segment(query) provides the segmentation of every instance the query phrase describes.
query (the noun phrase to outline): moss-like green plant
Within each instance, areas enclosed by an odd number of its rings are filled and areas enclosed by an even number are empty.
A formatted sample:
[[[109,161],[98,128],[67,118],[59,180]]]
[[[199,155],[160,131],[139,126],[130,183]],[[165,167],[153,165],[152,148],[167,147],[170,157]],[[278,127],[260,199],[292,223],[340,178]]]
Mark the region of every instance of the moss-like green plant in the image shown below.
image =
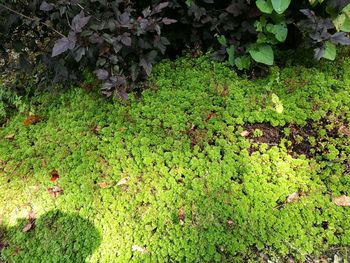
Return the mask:
[[[273,260],[286,261],[287,255],[302,260],[308,257],[317,257],[330,247],[345,247],[350,245],[349,208],[334,205],[332,197],[350,194],[349,164],[350,142],[347,131],[350,120],[350,80],[346,74],[350,70],[348,61],[336,61],[344,74],[326,64],[316,68],[291,67],[280,70],[275,68],[273,74],[264,79],[252,81],[239,77],[226,66],[201,57],[197,59],[182,58],[174,62],[166,61],[155,67],[148,89],[138,98],[131,97],[129,101],[110,103],[93,93],[77,88],[58,95],[45,94],[37,98],[32,109],[41,121],[24,127],[23,122],[28,116],[24,114],[15,115],[0,131],[0,223],[6,230],[0,241],[0,261],[19,262],[41,262],[53,253],[52,262],[187,262],[243,262],[259,260],[256,251],[260,251]],[[30,220],[26,219],[31,211],[35,213],[35,227],[24,233],[23,229]],[[259,132],[244,137],[245,126],[259,123]],[[275,94],[283,104],[283,111],[277,113],[270,94]],[[62,216],[48,216],[58,209]],[[53,169],[60,176],[52,181]],[[65,214],[69,214],[69,220],[64,220]],[[279,130],[278,137],[271,138]]]

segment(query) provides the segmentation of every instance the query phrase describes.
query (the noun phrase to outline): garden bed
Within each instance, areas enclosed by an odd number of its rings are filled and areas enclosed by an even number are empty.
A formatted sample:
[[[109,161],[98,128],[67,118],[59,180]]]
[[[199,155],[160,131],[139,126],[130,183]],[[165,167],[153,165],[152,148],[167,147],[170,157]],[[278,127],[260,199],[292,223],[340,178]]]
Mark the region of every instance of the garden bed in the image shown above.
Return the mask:
[[[273,68],[269,77],[252,81],[238,76],[227,67],[203,57],[196,59],[183,58],[173,62],[163,62],[156,67],[149,82],[149,89],[143,92],[141,98],[132,97],[127,101],[112,103],[80,87],[58,94],[45,94],[36,98],[27,114],[17,114],[0,129],[0,261],[9,262],[96,262],[212,262],[281,261],[310,261],[323,258],[346,259],[350,238],[349,202],[350,190],[350,107],[350,61],[342,60],[310,69],[302,67]]]

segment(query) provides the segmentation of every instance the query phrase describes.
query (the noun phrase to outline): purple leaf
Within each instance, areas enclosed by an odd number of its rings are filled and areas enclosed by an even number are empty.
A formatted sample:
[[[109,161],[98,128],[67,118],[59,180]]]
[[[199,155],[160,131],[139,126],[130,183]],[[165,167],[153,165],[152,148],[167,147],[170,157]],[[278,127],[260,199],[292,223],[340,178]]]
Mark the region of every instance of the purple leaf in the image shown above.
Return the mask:
[[[129,96],[128,98],[128,93],[124,90],[126,89],[122,89],[118,90],[118,95],[122,98],[120,99],[127,100],[128,100]]]
[[[86,53],[86,49],[83,47],[78,48],[73,54],[74,58],[78,63]]]
[[[162,9],[166,8],[169,4],[169,2],[165,2],[161,3],[154,7],[153,12],[152,10],[152,15],[158,13],[162,11]]]
[[[140,60],[139,65],[143,67],[145,71],[148,76],[151,74],[152,68],[152,64],[154,61],[158,53],[154,50],[153,50],[148,53]]]
[[[128,36],[122,36],[121,38],[121,42],[126,46],[131,46],[132,41],[130,37]]]
[[[63,53],[69,49],[70,45],[70,40],[66,37],[62,37],[64,38],[59,39],[56,41],[52,51],[52,57],[58,56],[59,55]]]
[[[72,23],[72,30],[79,33],[82,32],[82,28],[87,25],[91,17],[92,16],[85,16],[83,11],[80,12],[80,13],[73,18]]]
[[[68,37],[69,43],[69,47],[67,48],[71,49],[71,50],[75,48],[77,39],[76,34],[75,32],[71,31],[70,30]]]
[[[177,20],[168,18],[166,18],[166,17],[162,19],[162,23],[166,25],[169,25],[177,22]]]
[[[40,6],[40,10],[46,12],[50,11],[56,6],[52,3],[48,3],[45,1],[43,1]]]
[[[104,80],[108,79],[109,75],[109,72],[107,70],[101,69],[97,69],[99,70],[95,70],[94,72],[99,80]]]
[[[344,32],[338,32],[334,34],[333,34],[330,39],[334,44],[349,45],[350,45],[350,39],[348,38],[346,33]]]
[[[99,35],[97,33],[93,33],[89,38],[89,41],[93,44],[98,44],[96,43],[100,44],[103,43],[103,38]]]
[[[146,19],[140,19],[139,22],[140,28],[145,31],[148,25],[149,21]]]
[[[142,11],[142,13],[145,19],[147,17],[151,14],[151,10],[150,7],[148,7]]]
[[[130,14],[128,12],[124,12],[124,13],[119,16],[118,15],[118,20],[121,25],[126,25],[130,20]]]
[[[316,16],[314,12],[312,10],[308,9],[301,9],[300,12],[306,16],[307,16],[307,18],[314,22],[315,24],[316,22]]]
[[[141,65],[144,69],[147,75],[149,76],[152,70],[152,64],[148,61],[146,59],[142,58],[140,61],[140,67]]]
[[[322,47],[314,49],[314,56],[316,60],[320,60],[323,56],[325,52],[325,48],[323,45]]]

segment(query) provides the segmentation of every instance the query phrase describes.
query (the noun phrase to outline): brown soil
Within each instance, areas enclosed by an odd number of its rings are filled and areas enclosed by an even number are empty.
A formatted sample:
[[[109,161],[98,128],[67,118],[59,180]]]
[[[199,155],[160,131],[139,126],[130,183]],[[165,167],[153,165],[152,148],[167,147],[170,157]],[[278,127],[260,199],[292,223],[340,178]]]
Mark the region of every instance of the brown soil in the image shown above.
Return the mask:
[[[244,126],[244,130],[249,132],[247,138],[251,139],[256,143],[265,143],[271,145],[278,145],[282,136],[282,133],[280,129],[281,128],[275,127],[269,124],[263,123],[261,124],[252,124],[246,125]],[[263,135],[259,137],[255,137],[253,136],[254,132],[257,128],[258,129],[262,131]]]

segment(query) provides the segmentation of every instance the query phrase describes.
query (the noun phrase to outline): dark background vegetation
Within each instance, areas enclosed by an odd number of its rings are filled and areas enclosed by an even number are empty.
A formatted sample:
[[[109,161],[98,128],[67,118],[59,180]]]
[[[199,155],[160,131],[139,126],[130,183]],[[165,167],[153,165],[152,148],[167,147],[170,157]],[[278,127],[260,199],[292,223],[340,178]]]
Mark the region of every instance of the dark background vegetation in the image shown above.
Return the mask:
[[[273,64],[273,53],[269,53],[267,58],[261,51],[293,49],[314,49],[316,59],[326,56],[327,45],[350,44],[345,32],[337,32],[331,20],[337,16],[349,1],[340,0],[316,1],[311,5],[309,1],[292,1],[286,10],[276,11],[270,10],[263,12],[258,8],[260,2],[271,5],[271,1],[252,1],[248,0],[216,1],[209,0],[197,1],[188,0],[184,1],[172,0],[140,1],[120,0],[116,1],[94,0],[68,0],[50,1],[34,0],[30,1],[13,0],[0,2],[0,49],[3,60],[3,68],[8,70],[11,66],[10,59],[13,52],[17,54],[14,66],[28,72],[40,64],[45,65],[45,70],[37,71],[36,89],[46,89],[51,86],[49,82],[76,81],[82,78],[81,71],[87,68],[94,72],[103,83],[100,90],[107,96],[116,95],[126,99],[130,91],[144,89],[140,82],[149,75],[155,62],[165,58],[174,58],[186,51],[195,56],[202,52],[210,51],[215,59],[228,60],[229,64],[241,70],[246,71],[252,68],[261,68],[260,63]],[[17,85],[17,89],[24,93],[27,92]]]

